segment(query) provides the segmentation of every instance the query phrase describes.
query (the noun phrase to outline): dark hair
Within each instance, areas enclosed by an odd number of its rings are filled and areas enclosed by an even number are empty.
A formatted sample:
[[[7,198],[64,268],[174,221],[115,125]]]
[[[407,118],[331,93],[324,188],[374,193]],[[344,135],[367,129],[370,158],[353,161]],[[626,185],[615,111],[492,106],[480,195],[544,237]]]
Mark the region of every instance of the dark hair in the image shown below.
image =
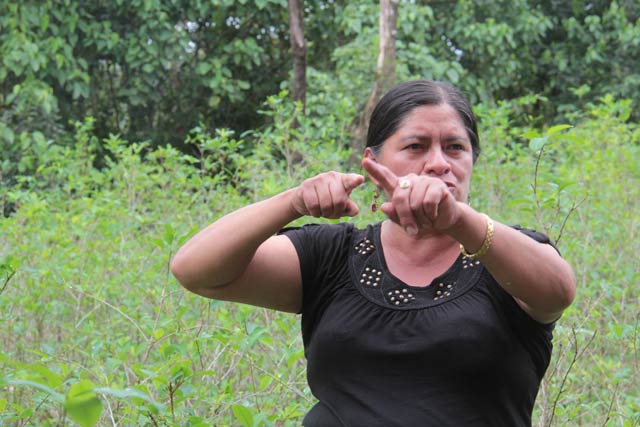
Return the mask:
[[[366,146],[371,148],[377,154],[385,140],[395,133],[406,117],[413,109],[419,106],[448,104],[457,111],[465,127],[472,146],[473,159],[474,163],[480,154],[480,148],[477,127],[477,121],[470,104],[458,89],[444,82],[425,80],[416,80],[403,83],[390,90],[378,103],[372,113],[368,130]]]

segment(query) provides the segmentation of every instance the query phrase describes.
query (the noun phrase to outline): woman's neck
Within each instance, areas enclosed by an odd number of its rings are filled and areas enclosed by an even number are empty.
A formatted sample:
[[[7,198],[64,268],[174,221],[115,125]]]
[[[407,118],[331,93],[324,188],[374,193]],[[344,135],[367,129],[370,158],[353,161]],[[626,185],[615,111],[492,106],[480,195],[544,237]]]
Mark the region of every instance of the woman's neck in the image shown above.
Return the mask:
[[[389,220],[382,222],[381,236],[383,247],[387,250],[391,250],[397,252],[410,259],[414,259],[419,262],[431,260],[436,256],[451,252],[456,252],[456,257],[459,250],[459,245],[457,241],[449,235],[436,231],[421,231],[415,236],[411,236],[405,232],[401,226]]]
[[[391,272],[402,280],[409,284],[420,286],[428,285],[432,280],[445,272],[455,261],[459,254],[459,246],[457,241],[448,235],[437,232],[422,232],[415,236],[409,236],[400,225],[388,220],[382,223],[381,238],[385,259]]]

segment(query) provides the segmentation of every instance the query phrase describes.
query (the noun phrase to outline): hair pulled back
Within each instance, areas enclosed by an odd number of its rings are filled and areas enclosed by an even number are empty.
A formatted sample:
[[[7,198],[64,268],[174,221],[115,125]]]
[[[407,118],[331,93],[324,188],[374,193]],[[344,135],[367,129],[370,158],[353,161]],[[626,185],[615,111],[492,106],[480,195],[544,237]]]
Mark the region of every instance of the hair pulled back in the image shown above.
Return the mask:
[[[451,85],[443,82],[427,80],[416,80],[403,83],[390,90],[378,103],[372,113],[368,130],[366,146],[371,148],[376,155],[385,141],[396,132],[408,114],[416,107],[423,106],[447,104],[456,110],[464,125],[472,146],[473,159],[474,163],[480,154],[480,148],[477,127],[477,121],[470,104],[458,89]]]

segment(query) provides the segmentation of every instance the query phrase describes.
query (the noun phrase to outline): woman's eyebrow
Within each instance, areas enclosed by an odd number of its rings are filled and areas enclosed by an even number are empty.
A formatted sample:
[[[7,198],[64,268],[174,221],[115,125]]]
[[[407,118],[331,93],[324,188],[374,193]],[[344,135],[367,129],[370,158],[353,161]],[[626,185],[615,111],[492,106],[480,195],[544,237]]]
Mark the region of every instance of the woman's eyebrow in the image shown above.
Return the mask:
[[[404,142],[412,140],[417,140],[421,142],[425,142],[426,143],[431,142],[432,138],[429,136],[422,134],[411,134],[405,136],[401,138],[401,142]],[[469,142],[467,137],[460,135],[452,135],[454,136],[449,136],[443,139],[444,142],[462,141]]]
[[[454,135],[455,136],[451,136],[444,139],[445,142],[462,141],[469,142],[467,137],[464,136]]]
[[[431,137],[426,135],[420,134],[411,134],[403,137],[401,139],[402,142],[410,140],[417,140],[421,142],[429,142],[431,141]]]

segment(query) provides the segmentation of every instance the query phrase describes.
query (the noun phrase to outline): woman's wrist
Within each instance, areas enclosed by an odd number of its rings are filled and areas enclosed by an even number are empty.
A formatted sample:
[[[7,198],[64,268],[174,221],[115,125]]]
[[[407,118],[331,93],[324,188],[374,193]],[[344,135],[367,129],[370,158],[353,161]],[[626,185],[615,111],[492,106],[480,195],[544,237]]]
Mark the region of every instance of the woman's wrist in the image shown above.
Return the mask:
[[[460,214],[455,222],[446,232],[463,246],[467,254],[475,255],[475,257],[479,257],[485,254],[491,245],[493,238],[493,223],[486,214],[480,213],[476,211],[465,203],[458,202],[460,207]],[[490,240],[487,240],[489,230],[491,233]],[[481,251],[483,253],[477,254]]]
[[[287,205],[287,224],[306,215],[299,211],[297,205],[296,207],[295,200],[300,187],[294,187],[283,192],[274,197],[281,198],[283,203]]]
[[[494,229],[494,225],[492,219],[488,215],[484,214],[480,214],[485,218],[487,227],[484,239],[482,244],[480,248],[475,252],[470,253],[466,250],[465,246],[461,243],[460,248],[461,253],[468,258],[474,259],[478,259],[485,255],[488,251],[491,246],[493,239]]]

